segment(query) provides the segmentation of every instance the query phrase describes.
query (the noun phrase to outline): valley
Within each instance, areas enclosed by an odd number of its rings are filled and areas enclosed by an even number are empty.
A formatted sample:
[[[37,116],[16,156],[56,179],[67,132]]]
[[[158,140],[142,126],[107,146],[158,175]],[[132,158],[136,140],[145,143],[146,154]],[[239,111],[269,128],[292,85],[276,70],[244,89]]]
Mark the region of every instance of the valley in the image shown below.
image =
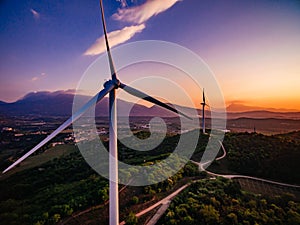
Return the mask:
[[[0,186],[1,190],[0,217],[7,224],[81,224],[85,223],[94,224],[106,224],[108,220],[108,182],[92,170],[83,159],[77,147],[70,127],[34,155],[25,161],[17,168],[0,177]],[[142,224],[151,219],[157,209],[136,218],[135,214],[159,201],[186,184],[190,185],[175,197],[171,202],[170,206],[157,224],[174,224],[189,220],[191,224],[221,223],[226,224],[232,220],[247,224],[239,219],[245,217],[246,210],[251,208],[248,202],[259,204],[266,200],[267,204],[256,213],[270,215],[264,210],[271,210],[274,204],[284,210],[281,218],[272,218],[287,225],[289,220],[297,220],[299,200],[299,192],[288,189],[280,190],[274,186],[261,185],[242,179],[235,179],[228,181],[222,178],[213,179],[209,173],[199,171],[199,167],[189,162],[184,168],[166,181],[150,186],[136,187],[120,185],[120,219],[135,224]],[[253,132],[249,127],[249,132],[227,132],[223,144],[227,151],[226,157],[212,163],[208,170],[220,174],[240,174],[253,176],[280,182],[299,185],[300,178],[295,171],[299,171],[300,149],[300,132],[294,132],[269,135]],[[46,118],[38,117],[19,117],[1,119],[1,165],[2,170],[51,132],[65,118],[59,117],[50,117]],[[167,125],[167,136],[161,145],[151,151],[141,152],[134,151],[119,143],[119,156],[122,161],[135,165],[140,165],[158,162],[168,156],[174,148],[178,140],[180,128],[176,118],[164,118]],[[143,139],[149,137],[149,128],[143,126],[149,123],[150,117],[132,117],[130,121],[130,127],[136,137]],[[200,134],[198,144],[191,160],[199,161],[208,140],[208,135]],[[182,205],[181,199],[187,198],[191,202],[189,195],[195,192],[200,197],[195,197],[195,204],[201,196],[203,203],[191,209]],[[101,131],[108,129],[104,118],[97,118],[97,128]],[[255,221],[265,225],[271,220],[266,217],[264,222],[256,216],[246,219],[251,223]],[[230,210],[229,201],[238,201],[235,208],[241,208],[240,212]],[[105,145],[107,144],[107,133],[103,132],[98,135]],[[216,218],[212,219],[203,212],[208,210],[215,213]],[[218,205],[205,198],[212,199],[209,193],[214,193]],[[195,215],[196,210],[205,220],[199,221]],[[186,213],[177,212],[173,214],[176,205]],[[228,201],[218,200],[220,194],[221,199],[224,194],[228,196]],[[203,187],[211,187],[216,185],[218,189],[208,189],[203,192]],[[277,194],[269,195],[267,189]],[[134,178],[134,174],[129,174],[129,178]],[[223,154],[220,150],[219,157]],[[290,204],[295,204],[292,209]]]

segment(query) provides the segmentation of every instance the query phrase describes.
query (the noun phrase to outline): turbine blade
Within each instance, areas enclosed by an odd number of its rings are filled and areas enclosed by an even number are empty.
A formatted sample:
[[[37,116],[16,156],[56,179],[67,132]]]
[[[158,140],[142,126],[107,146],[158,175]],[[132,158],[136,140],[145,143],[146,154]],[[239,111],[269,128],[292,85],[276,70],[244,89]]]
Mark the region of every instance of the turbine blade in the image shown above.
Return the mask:
[[[110,69],[112,78],[112,80],[118,79],[116,77],[116,72],[113,61],[112,56],[110,50],[108,39],[106,25],[104,11],[103,3],[102,0],[100,0],[100,5],[102,21],[103,28],[105,39],[106,46],[109,62]]]
[[[203,100],[204,106],[206,104],[205,97],[204,88],[203,90]]]
[[[41,147],[47,143],[60,133],[62,131],[69,126],[72,122],[77,120],[79,118],[92,106],[98,102],[103,98],[104,98],[106,94],[116,87],[111,83],[108,85],[91,99],[74,114],[60,126],[48,136],[37,145],[24,155],[6,169],[1,173],[4,173],[8,171],[20,163],[28,157],[35,152]]]
[[[146,94],[136,89],[122,83],[121,82],[119,87],[121,88],[128,93],[139,98],[141,98],[149,102],[153,103],[171,111],[175,113],[183,116],[191,120],[192,120],[192,118],[183,113],[168,105]]]

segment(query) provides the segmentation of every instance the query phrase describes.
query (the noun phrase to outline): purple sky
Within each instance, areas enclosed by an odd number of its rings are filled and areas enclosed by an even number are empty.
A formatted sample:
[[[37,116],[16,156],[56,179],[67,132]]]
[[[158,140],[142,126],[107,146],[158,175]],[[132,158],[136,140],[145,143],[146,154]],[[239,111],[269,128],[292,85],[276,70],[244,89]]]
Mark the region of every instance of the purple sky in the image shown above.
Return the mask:
[[[111,35],[110,40],[114,44],[143,40],[162,40],[177,43],[192,50],[205,60],[216,76],[228,103],[237,101],[252,105],[268,106],[268,107],[300,109],[300,1],[251,0],[247,1],[187,0],[178,1],[174,0],[123,1],[127,6],[122,5],[120,1],[112,0],[104,0],[108,32],[119,31]],[[91,62],[96,59],[101,49],[96,40],[102,36],[102,32],[98,0],[86,0],[48,1],[44,0],[28,1],[9,0],[0,2],[0,25],[1,29],[0,54],[1,59],[0,74],[0,100],[12,102],[33,91],[49,91],[75,89],[82,75]],[[194,98],[200,101],[200,95]]]

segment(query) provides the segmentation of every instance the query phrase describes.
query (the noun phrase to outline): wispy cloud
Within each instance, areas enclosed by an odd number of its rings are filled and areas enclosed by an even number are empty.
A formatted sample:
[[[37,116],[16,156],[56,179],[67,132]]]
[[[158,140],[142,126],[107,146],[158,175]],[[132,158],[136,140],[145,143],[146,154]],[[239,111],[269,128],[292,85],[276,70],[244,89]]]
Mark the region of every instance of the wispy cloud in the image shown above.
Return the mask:
[[[122,9],[123,8],[128,6],[127,1],[125,0],[116,0],[119,1],[121,4]]]
[[[42,73],[38,76],[35,76],[31,78],[31,81],[34,82],[44,78],[45,76],[46,78],[46,73]]]
[[[145,27],[144,23],[139,25],[126,27],[122,28],[124,29],[113,31],[109,33],[108,32],[108,37],[110,45],[110,47],[112,47],[122,43],[128,40],[134,36],[135,34],[141,32]],[[102,37],[98,38],[94,44],[83,54],[85,55],[97,55],[103,53],[106,49],[104,35]]]
[[[138,6],[128,7],[127,0],[118,0],[121,4],[121,8],[113,15],[113,19],[131,24],[133,26],[127,26],[120,30],[113,31],[108,33],[108,37],[111,48],[112,47],[122,43],[132,38],[135,34],[143,31],[146,27],[145,22],[152,17],[156,15],[165,11],[171,7],[177,2],[182,0],[146,0],[146,2]],[[104,35],[96,40],[94,44],[83,54],[86,55],[97,55],[105,52],[106,48],[105,44]]]
[[[33,82],[38,80],[40,78],[36,76],[34,77],[32,77],[31,81],[33,81]]]
[[[32,14],[35,19],[39,19],[40,17],[40,13],[39,13],[35,10],[31,8],[30,10]]]
[[[128,8],[124,8],[118,9],[117,13],[114,14],[113,17],[116,20],[128,22],[136,24],[140,24],[145,22],[152,17],[156,15],[165,11],[171,7],[177,2],[181,0],[148,0],[143,4],[141,5]]]

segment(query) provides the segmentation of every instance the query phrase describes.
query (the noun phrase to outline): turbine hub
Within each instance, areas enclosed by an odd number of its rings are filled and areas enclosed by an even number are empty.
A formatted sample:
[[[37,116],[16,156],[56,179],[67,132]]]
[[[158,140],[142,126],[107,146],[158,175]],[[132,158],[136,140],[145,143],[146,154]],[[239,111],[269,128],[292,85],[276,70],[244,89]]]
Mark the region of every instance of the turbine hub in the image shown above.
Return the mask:
[[[112,81],[115,87],[115,88],[119,88],[121,83],[118,79],[113,79]]]
[[[121,84],[119,80],[117,79],[112,79],[114,80],[109,80],[105,82],[103,86],[105,87],[103,88],[106,88],[112,85],[114,85],[115,89],[116,88],[120,87],[120,83]]]

